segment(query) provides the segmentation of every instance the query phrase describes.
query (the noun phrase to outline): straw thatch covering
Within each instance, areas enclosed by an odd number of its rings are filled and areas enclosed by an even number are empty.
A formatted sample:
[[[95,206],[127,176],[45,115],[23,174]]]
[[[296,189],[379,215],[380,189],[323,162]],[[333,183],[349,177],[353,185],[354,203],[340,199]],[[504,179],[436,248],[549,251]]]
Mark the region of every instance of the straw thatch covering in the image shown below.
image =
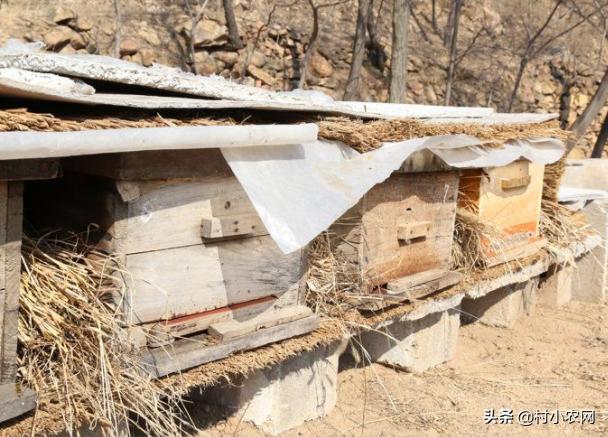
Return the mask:
[[[104,432],[114,429],[122,423],[133,423],[148,435],[178,435],[183,424],[176,414],[180,409],[180,400],[165,384],[152,380],[140,365],[138,356],[131,349],[124,330],[120,324],[121,316],[112,307],[110,294],[118,292],[108,275],[116,269],[116,261],[104,254],[90,249],[76,236],[60,239],[54,234],[38,239],[25,239],[23,245],[23,267],[20,297],[19,342],[19,374],[21,382],[37,391],[39,398],[36,416],[28,420],[31,434],[49,433],[55,426],[72,432],[82,426],[99,425]],[[145,420],[136,423],[137,417]]]
[[[536,137],[548,137],[566,140],[570,134],[558,127],[557,122],[552,121],[538,124],[509,124],[487,125],[468,123],[431,123],[412,119],[367,121],[344,118],[327,118],[318,122],[320,137],[329,140],[339,141],[348,145],[361,152],[366,152],[378,148],[385,142],[394,142],[429,136],[465,134],[478,138],[485,146],[497,147],[510,140],[525,139]]]
[[[547,249],[549,253],[556,253],[561,249],[575,242],[581,241],[595,233],[580,215],[572,211],[558,202],[559,187],[565,171],[566,165],[566,156],[554,164],[546,165],[545,170],[543,184],[543,190],[541,206],[540,229],[541,234],[547,238],[548,244]]]
[[[109,129],[128,128],[143,128],[189,126],[204,126],[234,124],[232,119],[218,119],[199,117],[167,118],[158,115],[154,116],[138,114],[134,114],[121,117],[100,115],[92,116],[73,116],[64,115],[60,117],[52,114],[31,112],[24,108],[0,110],[0,132],[19,131],[60,132]]]

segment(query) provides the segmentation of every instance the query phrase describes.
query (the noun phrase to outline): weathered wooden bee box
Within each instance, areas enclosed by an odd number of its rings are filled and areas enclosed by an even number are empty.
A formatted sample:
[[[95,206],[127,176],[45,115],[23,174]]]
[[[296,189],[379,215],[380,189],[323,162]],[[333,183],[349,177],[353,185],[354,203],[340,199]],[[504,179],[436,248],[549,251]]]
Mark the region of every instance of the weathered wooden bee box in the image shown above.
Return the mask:
[[[460,275],[450,271],[451,255],[459,178],[457,172],[444,172],[393,173],[389,179],[371,189],[358,203],[329,229],[336,258],[345,263],[347,274],[360,278],[360,289],[363,296],[356,296],[366,303],[361,308],[376,309],[407,299],[414,299],[454,284],[460,279]]]
[[[503,167],[469,170],[465,170],[462,178],[458,203],[462,207],[476,214],[480,222],[487,224],[498,234],[485,244],[483,263],[490,266],[534,254],[545,244],[545,240],[539,235],[539,224],[543,184],[544,166],[524,160],[520,160]]]
[[[302,252],[283,254],[270,237],[244,191],[217,150],[186,151],[129,153],[77,159],[65,163],[67,168],[82,174],[70,174],[57,183],[52,192],[39,195],[59,201],[54,208],[73,229],[85,229],[91,222],[100,226],[102,234],[97,246],[120,257],[125,273],[116,272],[125,288],[124,293],[117,295],[116,303],[122,307],[126,325],[130,327],[134,342],[142,347],[148,332],[147,346],[153,347],[165,345],[177,339],[206,331],[213,339],[207,344],[222,343],[222,356],[235,350],[226,349],[226,342],[241,340],[243,336],[256,335],[268,343],[312,330],[318,321],[305,306],[300,305],[300,283],[305,267]],[[155,357],[156,373],[160,375],[181,369],[185,364],[177,359]],[[204,351],[198,338],[193,365],[219,358],[217,351]],[[278,331],[268,336],[268,328]],[[237,348],[250,347],[239,342]]]
[[[19,300],[22,227],[23,216],[22,209],[23,184],[19,182],[11,182],[1,181],[0,186],[0,305],[2,317],[1,323],[2,335],[2,343],[0,367],[0,383],[14,381],[17,369],[16,357],[17,347],[17,335]]]
[[[18,328],[21,266],[21,249],[23,233],[23,180],[53,178],[57,175],[58,163],[54,160],[23,160],[18,162],[0,161],[0,422],[16,417],[34,408],[36,404],[36,394],[31,390],[18,386],[16,382],[18,365],[17,360]]]

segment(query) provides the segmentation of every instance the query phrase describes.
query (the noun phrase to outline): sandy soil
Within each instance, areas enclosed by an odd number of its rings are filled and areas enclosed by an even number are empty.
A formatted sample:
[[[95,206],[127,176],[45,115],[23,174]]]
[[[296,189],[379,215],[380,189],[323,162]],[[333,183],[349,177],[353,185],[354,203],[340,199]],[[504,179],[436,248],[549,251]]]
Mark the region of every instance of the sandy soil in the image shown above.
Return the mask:
[[[512,330],[488,327],[477,323],[462,327],[455,359],[449,363],[418,375],[400,372],[377,364],[343,370],[339,376],[339,403],[331,414],[320,420],[308,422],[282,435],[286,437],[304,436],[430,436],[437,435],[460,436],[495,436],[608,435],[608,305],[573,303],[562,309],[537,308],[533,315],[523,317]],[[561,419],[559,424],[546,424],[523,426],[516,422],[519,411],[561,411],[591,409],[596,411],[596,425],[567,424]],[[265,434],[248,424],[239,422],[238,417],[214,422],[201,436],[261,436]],[[514,410],[514,424],[484,424],[484,410],[492,408],[498,413],[503,407]]]

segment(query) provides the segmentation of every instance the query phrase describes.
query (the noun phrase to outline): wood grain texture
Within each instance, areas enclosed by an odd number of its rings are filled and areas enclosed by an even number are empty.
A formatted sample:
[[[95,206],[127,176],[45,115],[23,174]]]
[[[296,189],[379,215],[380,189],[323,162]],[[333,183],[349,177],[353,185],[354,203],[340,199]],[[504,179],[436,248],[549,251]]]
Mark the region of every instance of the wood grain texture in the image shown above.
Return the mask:
[[[142,194],[131,202],[125,203],[127,210],[124,222],[119,225],[123,230],[120,239],[110,230],[113,239],[113,251],[128,254],[193,245],[202,243],[201,227],[204,219],[213,220],[212,203],[223,197],[229,198],[247,196],[235,177],[210,177],[184,182],[168,183],[159,187],[155,182],[134,182]],[[260,233],[267,233],[262,226]],[[154,185],[155,189],[150,189],[148,185]]]
[[[148,341],[148,346],[155,347],[162,344],[158,339],[164,339],[164,344],[170,344],[175,340],[190,334],[201,332],[207,330],[211,324],[232,320],[246,321],[261,314],[266,311],[273,311],[278,300],[275,296],[269,296],[267,297],[228,306],[173,319],[145,325],[140,325],[140,327],[147,331],[154,340],[155,346],[151,345]]]
[[[166,320],[272,295],[278,295],[298,289],[303,269],[301,255],[298,251],[288,255],[283,255],[270,237],[264,236],[222,242],[214,245],[199,245],[126,255],[126,267],[130,274],[129,285],[128,312],[132,323],[142,323],[160,320]]]
[[[231,176],[232,172],[222,155],[220,149],[206,149],[204,150],[187,150],[153,151],[117,153],[78,157],[66,159],[63,165],[66,170],[100,176],[118,180],[150,180],[172,178],[212,177],[215,176],[220,177]]]
[[[4,239],[0,245],[3,261],[0,274],[4,279],[4,291],[1,295],[3,299],[2,306],[2,321],[0,371],[0,383],[9,382],[14,382],[17,369],[17,344],[19,301],[21,256],[22,225],[23,219],[23,184],[18,182],[5,183],[6,187],[4,191],[7,197],[5,204],[5,209],[0,210],[0,227],[5,229]]]
[[[422,299],[439,291],[456,284],[464,277],[461,273],[452,271],[444,271],[441,275],[422,283],[413,286],[409,286],[409,282],[417,282],[419,278],[409,281],[405,278],[398,279],[393,282],[389,282],[387,294],[375,295],[380,298],[367,300],[363,299],[357,306],[358,309],[364,311],[379,311],[389,307],[395,305],[405,302],[411,302]],[[417,273],[415,276],[421,275]]]
[[[412,174],[395,173],[387,180],[371,189],[358,204],[341,217],[330,229],[337,257],[348,261],[344,267],[353,275],[362,277],[364,291],[371,291],[374,287],[383,285],[394,279],[433,269],[448,270],[450,266],[458,184],[458,172],[429,172]],[[424,223],[424,234],[412,239],[400,239],[400,232],[412,225]]]
[[[502,234],[488,243],[485,264],[496,265],[506,261],[523,257],[535,253],[543,245],[539,238],[539,225],[543,185],[544,166],[520,160],[503,167],[490,168],[482,170],[467,170],[463,176],[458,204],[476,214],[481,222],[491,225]]]
[[[278,296],[297,289],[303,270],[301,252],[284,256],[269,236],[248,234],[245,239],[220,241],[204,241],[201,232],[202,223],[206,218],[214,218],[213,214],[226,214],[230,211],[251,211],[252,207],[238,181],[232,176],[189,179],[118,182],[96,176],[70,174],[63,180],[33,188],[30,198],[30,211],[47,226],[81,231],[93,222],[99,226],[101,237],[96,244],[99,248],[114,254],[122,262],[129,274],[117,272],[117,278],[126,283],[128,290],[121,302],[125,311],[127,323],[146,323],[172,319],[270,295]],[[226,202],[230,202],[230,208],[225,208]],[[265,229],[259,229],[259,233],[266,233]]]
[[[376,186],[363,198],[362,205],[363,212],[362,216],[363,248],[360,252],[363,278],[373,285],[381,285],[393,279],[436,268],[448,269],[450,264],[458,184],[457,173],[445,172],[411,174],[395,174],[383,183]],[[398,239],[398,230],[406,225],[425,222],[432,223],[424,237],[406,242]]]
[[[240,337],[251,334],[255,332],[282,324],[302,319],[313,314],[311,309],[305,306],[293,306],[263,313],[245,321],[231,320],[217,322],[210,325],[208,330],[209,334],[223,342]]]
[[[543,184],[544,166],[523,161],[517,161],[505,167],[494,168],[486,170],[489,177],[482,180],[481,193],[479,204],[479,215],[484,220],[489,220],[500,229],[506,229],[523,224],[532,223],[532,232],[537,236],[540,214]],[[530,176],[529,184],[506,190],[502,189],[502,181],[518,178],[523,178]]]
[[[215,345],[205,346],[208,336],[203,335],[177,341],[170,347],[146,350],[142,355],[142,364],[150,373],[154,377],[160,377],[226,357],[236,352],[250,350],[271,343],[301,335],[312,331],[319,326],[319,317],[314,315],[302,319],[258,331],[250,335],[244,336]]]

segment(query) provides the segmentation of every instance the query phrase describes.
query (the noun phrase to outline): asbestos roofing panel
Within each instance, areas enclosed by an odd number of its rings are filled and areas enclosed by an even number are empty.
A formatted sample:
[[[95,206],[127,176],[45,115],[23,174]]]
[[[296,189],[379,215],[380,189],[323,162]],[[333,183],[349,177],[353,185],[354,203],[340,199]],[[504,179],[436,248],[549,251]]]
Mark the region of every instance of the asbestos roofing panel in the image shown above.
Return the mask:
[[[177,93],[200,98],[194,101],[185,97],[144,96],[133,94],[116,94],[90,93],[82,95],[80,91],[63,85],[58,88],[48,85],[41,81],[19,83],[16,77],[4,77],[2,92],[5,96],[23,95],[44,100],[145,108],[198,108],[202,109],[233,108],[298,111],[338,114],[368,118],[439,118],[446,117],[475,118],[489,115],[494,111],[490,108],[473,108],[418,105],[399,105],[383,103],[349,102],[335,101],[322,93],[313,91],[277,92],[255,87],[247,86],[216,76],[203,76],[191,74],[177,69],[159,65],[149,67],[105,56],[82,54],[67,55],[41,51],[39,43],[27,44],[11,41],[0,49],[0,68],[33,72],[39,74],[50,74],[55,77],[48,81],[56,85],[61,75],[88,80],[92,80]],[[71,80],[64,76],[62,80]],[[214,99],[214,104],[208,99]]]

